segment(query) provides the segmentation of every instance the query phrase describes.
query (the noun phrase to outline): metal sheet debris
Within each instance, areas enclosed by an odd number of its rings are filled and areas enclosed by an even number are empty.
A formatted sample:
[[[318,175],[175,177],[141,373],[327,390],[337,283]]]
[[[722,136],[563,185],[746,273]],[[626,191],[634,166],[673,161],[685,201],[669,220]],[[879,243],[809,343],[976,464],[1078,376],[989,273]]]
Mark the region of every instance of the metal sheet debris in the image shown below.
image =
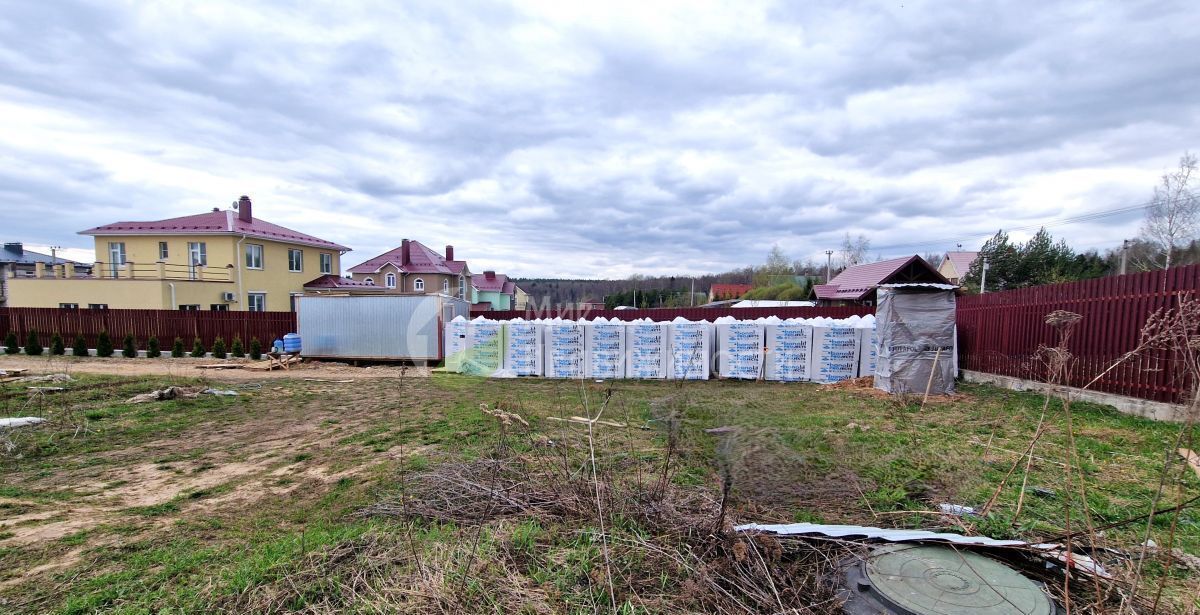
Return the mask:
[[[820,535],[838,538],[847,538],[856,537],[877,539],[893,542],[922,541],[948,542],[958,544],[997,547],[1009,547],[1030,546],[1028,542],[1017,540],[1002,540],[979,536],[964,536],[959,534],[914,530],[887,529],[865,526],[816,524],[810,523],[776,524],[758,524],[752,523],[734,527],[735,531],[758,531],[784,535]]]
[[[1030,543],[1018,540],[1002,540],[981,536],[964,536],[959,534],[934,532],[921,530],[888,529],[865,526],[813,524],[809,523],[777,524],[760,524],[753,523],[735,526],[734,531],[757,531],[783,535],[806,536],[824,536],[834,538],[863,538],[883,540],[889,542],[945,542],[967,546],[1027,548],[1047,559],[1056,561],[1074,570],[1097,575],[1103,578],[1111,578],[1110,574],[1096,561],[1084,554],[1067,552],[1063,545],[1047,543]]]
[[[0,428],[14,428],[38,424],[46,421],[46,419],[38,417],[15,417],[11,418],[0,418]]]

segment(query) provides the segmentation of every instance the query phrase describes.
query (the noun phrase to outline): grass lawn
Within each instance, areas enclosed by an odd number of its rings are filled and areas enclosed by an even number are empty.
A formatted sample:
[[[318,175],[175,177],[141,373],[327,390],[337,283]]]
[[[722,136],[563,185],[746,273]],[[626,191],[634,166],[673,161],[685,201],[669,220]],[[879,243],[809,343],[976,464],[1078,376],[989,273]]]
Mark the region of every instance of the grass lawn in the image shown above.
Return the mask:
[[[306,610],[312,612],[609,612],[614,601],[621,612],[710,612],[760,604],[752,597],[724,597],[699,579],[717,551],[740,549],[715,530],[733,523],[806,521],[936,529],[1039,540],[1051,538],[1085,523],[1081,481],[1093,527],[1149,511],[1167,458],[1173,464],[1158,507],[1200,495],[1200,481],[1172,453],[1181,426],[1136,419],[1097,405],[1073,404],[1074,443],[1079,469],[1069,488],[1063,465],[1070,451],[1061,404],[1052,403],[1027,478],[1021,462],[986,518],[955,518],[932,514],[942,502],[982,507],[1031,441],[1044,405],[1039,396],[965,384],[960,395],[924,407],[864,391],[769,383],[504,380],[437,374],[429,378],[328,381],[283,380],[217,385],[241,393],[129,405],[124,399],[168,384],[198,384],[178,377],[80,376],[62,392],[31,397],[23,384],[0,384],[0,416],[46,416],[48,424],[12,433],[11,448],[0,442],[0,612],[162,612]],[[1187,507],[1172,526],[1172,515],[1158,516],[1150,527],[1154,541],[1200,556],[1200,509]],[[1155,561],[1146,564],[1147,588],[1166,578],[1165,605],[1181,609],[1196,596],[1195,576]],[[1127,548],[1141,543],[1145,522],[1104,530],[1103,544]],[[598,424],[590,441],[586,426],[554,418],[597,414],[615,425]],[[723,484],[729,487],[728,520],[720,527],[717,519]],[[769,598],[792,608],[806,598],[799,592]],[[527,498],[539,488],[571,505]],[[480,487],[489,498],[465,503],[459,496]],[[715,427],[735,427],[731,436],[705,433]]]

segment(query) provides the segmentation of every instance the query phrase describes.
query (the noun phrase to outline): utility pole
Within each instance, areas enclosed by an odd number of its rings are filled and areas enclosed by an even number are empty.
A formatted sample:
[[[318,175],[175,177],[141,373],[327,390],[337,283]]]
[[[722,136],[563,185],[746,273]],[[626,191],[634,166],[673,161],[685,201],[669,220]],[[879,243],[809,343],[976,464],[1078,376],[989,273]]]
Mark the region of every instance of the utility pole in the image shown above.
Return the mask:
[[[690,307],[694,307],[695,291],[695,281],[694,276],[691,280],[691,288],[689,296],[689,303]]]
[[[1126,275],[1127,269],[1127,262],[1128,250],[1130,242],[1127,238],[1123,243],[1121,251],[1120,271],[1120,275]]]
[[[58,246],[51,246],[52,266],[57,264],[57,260],[56,253],[62,247]]]
[[[826,250],[827,260],[827,265],[826,278],[825,283],[829,284],[831,280],[831,258],[834,250]]]
[[[981,279],[980,295],[986,293],[986,276],[989,266],[988,262],[986,257],[983,257]]]

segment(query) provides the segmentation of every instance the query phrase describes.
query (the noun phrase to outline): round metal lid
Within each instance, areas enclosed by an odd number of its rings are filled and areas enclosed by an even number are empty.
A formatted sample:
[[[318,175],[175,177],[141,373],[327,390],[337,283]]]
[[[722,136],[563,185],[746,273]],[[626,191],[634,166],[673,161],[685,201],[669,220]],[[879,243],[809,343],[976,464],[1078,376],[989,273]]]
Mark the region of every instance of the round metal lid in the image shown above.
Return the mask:
[[[921,615],[981,614],[1030,615],[1050,615],[1053,611],[1052,603],[1044,591],[1031,580],[999,562],[973,552],[932,545],[892,545],[877,550],[869,557],[865,567],[865,574],[876,594],[900,610]]]

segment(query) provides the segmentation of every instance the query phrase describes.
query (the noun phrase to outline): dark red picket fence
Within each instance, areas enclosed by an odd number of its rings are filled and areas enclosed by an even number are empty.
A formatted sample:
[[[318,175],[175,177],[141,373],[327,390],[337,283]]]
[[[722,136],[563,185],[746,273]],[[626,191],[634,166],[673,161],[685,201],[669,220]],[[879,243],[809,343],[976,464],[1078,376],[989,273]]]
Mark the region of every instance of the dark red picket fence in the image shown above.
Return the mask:
[[[107,330],[117,349],[127,334],[133,334],[140,349],[144,348],[146,340],[152,336],[157,337],[163,349],[168,352],[176,336],[182,338],[188,350],[197,336],[210,349],[216,337],[222,337],[228,347],[234,337],[240,337],[247,348],[251,339],[257,337],[264,348],[268,348],[274,340],[289,332],[296,332],[296,315],[291,312],[237,312],[128,309],[98,310],[47,308],[0,308],[0,334],[16,333],[22,347],[30,330],[36,330],[43,346],[49,347],[51,336],[56,332],[61,334],[68,348],[77,334],[82,334],[90,347],[95,348],[99,332]]]
[[[1083,315],[1069,345],[1074,357],[1068,384],[1076,387],[1090,384],[1092,389],[1156,401],[1180,403],[1190,395],[1194,387],[1180,360],[1164,350],[1148,352],[1108,369],[1136,345],[1148,316],[1159,310],[1176,306],[1180,297],[1200,291],[1200,264],[1175,269],[985,294],[959,297],[957,313],[960,368],[1042,381],[1046,368],[1036,356],[1039,347],[1055,345],[1054,331],[1045,322],[1046,314],[1059,309]],[[294,312],[215,312],[158,310],[73,310],[53,308],[0,308],[0,335],[13,331],[23,345],[30,329],[36,329],[45,347],[55,331],[61,334],[68,345],[80,333],[92,348],[100,331],[107,330],[117,346],[125,335],[132,332],[141,347],[149,336],[157,336],[164,349],[178,336],[189,345],[196,336],[208,347],[218,335],[228,343],[237,336],[247,343],[256,336],[265,346],[284,333],[297,330]],[[736,308],[666,308],[627,310],[519,310],[472,312],[472,316],[500,320],[516,318],[614,318],[625,321],[645,318],[665,322],[680,317],[691,320],[714,320],[725,315],[748,319],[771,316],[782,318],[846,317],[874,313],[873,306],[838,307]]]
[[[645,318],[658,322],[674,320],[677,316],[690,320],[704,320],[711,321],[724,316],[732,316],[742,319],[754,319],[772,316],[783,318],[814,318],[818,317],[847,318],[853,315],[861,316],[874,313],[874,308],[869,306],[847,306],[843,307],[783,307],[761,308],[662,308],[619,310],[573,309],[482,311],[471,313],[472,317],[481,316],[488,319],[505,320],[516,318],[532,319],[537,318],[589,319],[602,318],[629,321]]]
[[[1179,403],[1186,399],[1194,386],[1179,359],[1164,351],[1145,352],[1105,373],[1121,357],[1137,346],[1141,330],[1151,313],[1178,305],[1179,298],[1200,290],[1200,264],[1166,270],[960,297],[957,310],[960,368],[1036,380],[1045,379],[1045,365],[1034,356],[1039,347],[1056,345],[1055,331],[1045,323],[1046,314],[1059,309],[1083,315],[1068,345],[1074,357],[1068,384],[1080,388],[1100,376],[1091,389],[1162,402]]]

